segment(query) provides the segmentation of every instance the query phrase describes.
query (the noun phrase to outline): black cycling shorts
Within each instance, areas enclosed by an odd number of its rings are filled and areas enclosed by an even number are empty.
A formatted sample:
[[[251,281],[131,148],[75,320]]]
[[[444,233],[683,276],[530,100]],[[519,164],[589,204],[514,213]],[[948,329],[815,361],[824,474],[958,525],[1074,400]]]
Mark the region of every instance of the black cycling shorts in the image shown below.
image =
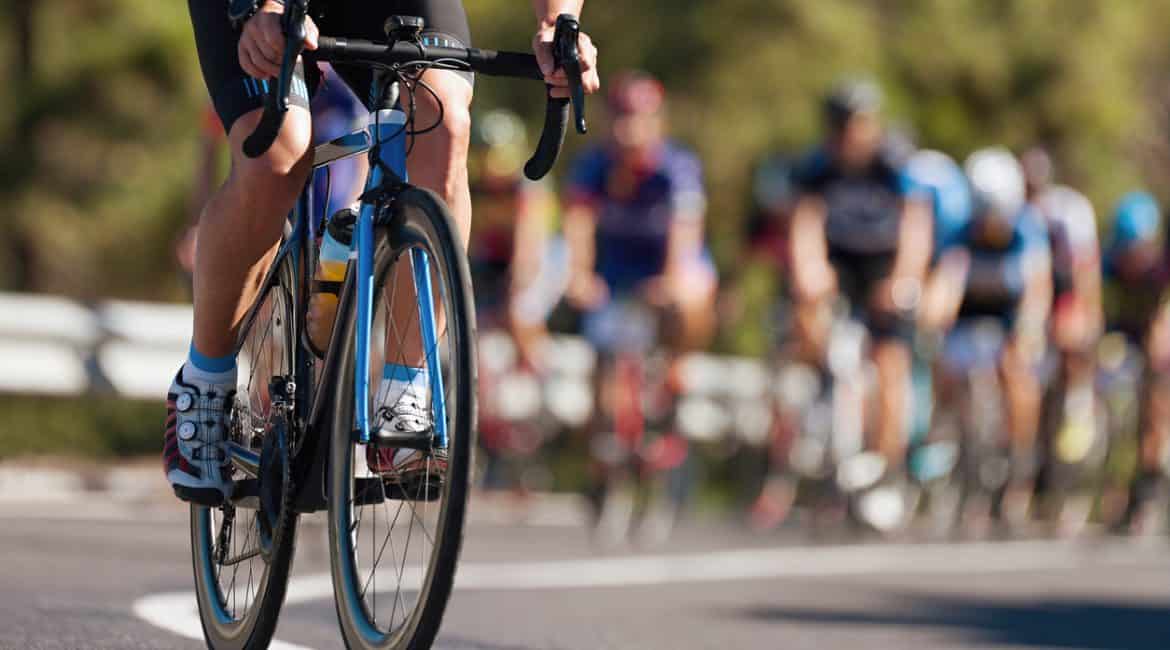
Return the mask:
[[[467,17],[461,0],[317,0],[310,3],[310,12],[323,35],[385,41],[384,22],[391,15],[421,16],[425,21],[424,38],[428,43],[453,47],[470,46],[471,40]],[[227,15],[227,2],[211,0],[188,0],[189,8],[200,65],[212,101],[226,132],[240,116],[263,106],[267,82],[253,79],[244,72],[238,61],[238,32],[233,29]],[[308,70],[298,69],[290,97],[290,104],[307,108],[309,100],[319,81],[319,72],[311,66]],[[368,98],[372,77],[370,69],[339,64],[334,67],[359,98]],[[471,80],[470,73],[458,72],[464,76]]]
[[[872,338],[877,341],[893,340],[907,342],[913,341],[915,333],[915,323],[911,316],[904,314],[879,312],[869,307],[878,284],[892,275],[896,253],[861,254],[830,246],[829,255],[831,263],[837,275],[839,290],[848,300],[852,311],[866,326]]]

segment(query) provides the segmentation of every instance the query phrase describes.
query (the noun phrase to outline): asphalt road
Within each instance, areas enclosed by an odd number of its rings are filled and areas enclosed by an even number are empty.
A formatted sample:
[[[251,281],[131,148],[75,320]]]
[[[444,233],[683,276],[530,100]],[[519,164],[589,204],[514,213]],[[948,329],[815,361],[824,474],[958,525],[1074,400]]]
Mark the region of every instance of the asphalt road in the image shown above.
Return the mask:
[[[530,526],[479,523],[469,531],[459,587],[451,603],[437,647],[492,650],[630,648],[859,648],[901,650],[915,648],[1068,648],[1106,650],[1170,648],[1170,546],[1165,543],[1063,542],[1038,541],[955,545],[808,546],[789,536],[755,537],[729,526],[688,526],[667,546],[651,552],[595,553],[575,524],[550,521]],[[203,642],[179,634],[191,628],[190,569],[184,512],[173,505],[125,506],[91,500],[86,502],[0,503],[0,648],[199,648]],[[339,648],[333,605],[318,589],[327,561],[321,522],[310,520],[303,528],[293,586],[276,637],[305,648]]]

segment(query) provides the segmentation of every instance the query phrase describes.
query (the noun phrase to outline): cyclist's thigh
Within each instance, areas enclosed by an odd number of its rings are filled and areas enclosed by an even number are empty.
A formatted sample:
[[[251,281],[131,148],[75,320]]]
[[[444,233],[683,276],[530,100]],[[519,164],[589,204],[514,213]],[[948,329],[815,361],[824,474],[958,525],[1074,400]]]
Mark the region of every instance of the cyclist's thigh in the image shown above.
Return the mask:
[[[229,22],[225,3],[202,0],[189,0],[189,8],[199,62],[208,91],[225,131],[230,132],[232,126],[242,115],[261,108],[264,102],[265,83],[252,78],[244,72],[239,63],[237,46],[239,35]],[[291,85],[290,104],[308,110],[310,93],[303,74],[298,68],[297,80]]]
[[[430,45],[453,47],[470,47],[471,37],[467,16],[461,0],[394,0],[387,2],[371,2],[367,0],[332,0],[327,3],[320,21],[320,27],[323,34],[375,40],[385,40],[384,25],[386,18],[392,15],[420,16],[424,19],[424,42]],[[335,68],[360,98],[368,97],[372,75],[371,71],[367,68],[334,64]],[[473,78],[470,72],[452,73],[465,77],[470,83]]]

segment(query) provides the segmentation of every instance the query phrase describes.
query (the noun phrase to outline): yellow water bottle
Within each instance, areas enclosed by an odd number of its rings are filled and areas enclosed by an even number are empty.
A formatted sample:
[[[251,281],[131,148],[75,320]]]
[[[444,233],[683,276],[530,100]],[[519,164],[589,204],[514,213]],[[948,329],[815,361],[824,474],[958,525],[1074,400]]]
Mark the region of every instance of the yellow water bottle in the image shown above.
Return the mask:
[[[307,328],[310,340],[318,352],[324,353],[330,341],[338,303],[338,298],[348,263],[357,214],[351,207],[337,211],[327,223],[319,251],[319,259],[314,278],[308,311]]]

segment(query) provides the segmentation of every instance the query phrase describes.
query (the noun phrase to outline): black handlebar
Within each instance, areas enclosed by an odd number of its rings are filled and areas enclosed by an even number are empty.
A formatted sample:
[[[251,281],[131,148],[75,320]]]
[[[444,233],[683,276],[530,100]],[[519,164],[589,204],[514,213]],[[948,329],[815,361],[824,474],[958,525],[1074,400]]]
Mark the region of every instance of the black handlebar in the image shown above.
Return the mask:
[[[306,32],[304,21],[307,10],[307,0],[293,0],[286,5],[282,20],[282,27],[286,37],[286,41],[279,78],[272,84],[266,97],[264,111],[260,121],[253,133],[248,136],[243,145],[244,154],[253,159],[265,153],[272,145],[278,135],[288,109],[289,90],[298,58],[303,48]]]
[[[557,18],[552,48],[556,67],[565,69],[569,81],[571,100],[576,118],[576,128],[579,134],[586,133],[584,93],[578,47],[579,23],[574,15],[562,14]],[[553,97],[549,94],[544,124],[536,151],[524,167],[525,176],[531,180],[538,180],[544,177],[554,165],[562,147],[569,119],[569,99]]]
[[[417,42],[378,43],[373,41],[321,36],[316,51],[305,54],[314,60],[365,62],[393,65],[419,61],[464,64],[472,71],[491,76],[502,76],[542,80],[543,76],[533,55],[471,48],[454,48],[427,46]],[[524,168],[525,176],[537,181],[550,171],[560,152],[567,129],[570,103],[576,115],[576,128],[579,133],[586,133],[584,92],[577,44],[579,24],[575,16],[563,13],[557,20],[553,44],[554,60],[557,67],[564,69],[568,77],[571,100],[549,96],[544,126],[535,152]],[[304,19],[307,9],[307,0],[289,0],[286,4],[282,24],[287,39],[279,78],[270,85],[259,126],[245,140],[243,148],[245,155],[254,158],[264,154],[276,139],[288,109],[288,95],[298,58],[302,52],[305,35]]]

